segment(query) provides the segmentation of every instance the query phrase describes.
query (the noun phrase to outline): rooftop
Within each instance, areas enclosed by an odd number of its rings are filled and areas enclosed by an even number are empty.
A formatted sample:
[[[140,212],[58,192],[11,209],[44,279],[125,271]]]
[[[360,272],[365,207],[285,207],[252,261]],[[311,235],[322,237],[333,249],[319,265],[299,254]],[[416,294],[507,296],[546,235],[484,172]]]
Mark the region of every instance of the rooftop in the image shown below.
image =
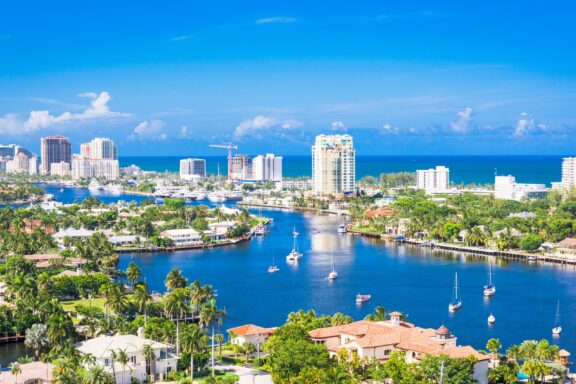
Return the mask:
[[[121,335],[109,336],[103,335],[92,339],[78,343],[76,346],[79,352],[92,354],[95,358],[99,359],[110,355],[110,351],[119,349],[124,350],[128,353],[142,351],[145,345],[151,345],[152,349],[168,348],[172,348],[171,344],[166,344],[133,335]]]
[[[269,335],[274,333],[273,329],[266,328],[251,324],[247,324],[245,325],[233,328],[227,330],[227,332],[236,334],[240,336],[263,335]]]

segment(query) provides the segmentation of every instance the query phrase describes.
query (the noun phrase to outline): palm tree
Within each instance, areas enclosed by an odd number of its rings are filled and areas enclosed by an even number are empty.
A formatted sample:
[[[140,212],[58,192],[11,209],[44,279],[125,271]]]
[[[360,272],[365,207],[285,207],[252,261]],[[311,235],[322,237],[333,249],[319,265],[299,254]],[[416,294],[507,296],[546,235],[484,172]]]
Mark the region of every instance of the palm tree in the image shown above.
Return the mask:
[[[110,350],[110,354],[112,373],[113,377],[115,382],[116,382],[116,376],[115,367],[115,363],[118,357],[118,355],[116,351],[112,349]]]
[[[252,343],[248,342],[246,343],[245,343],[243,347],[245,355],[246,361],[246,365],[248,362],[248,358],[249,360],[250,355],[254,353],[256,348],[255,349],[255,345]]]
[[[132,287],[134,287],[135,282],[140,278],[141,274],[141,270],[134,262],[130,262],[126,270],[126,275],[131,282]]]
[[[216,301],[215,299],[211,299],[209,302],[205,303],[200,312],[200,323],[203,327],[212,326],[211,349],[211,360],[212,376],[216,375],[215,374],[214,367],[214,342],[215,326],[216,324],[221,325],[223,318],[228,315],[225,310],[221,310],[217,308]]]
[[[127,364],[128,366],[129,359],[127,354],[125,350],[118,349],[116,355],[116,359],[123,369],[122,374],[122,381],[124,384],[124,377]],[[132,372],[132,370],[130,367],[130,372]]]
[[[48,318],[48,338],[52,344],[61,344],[64,337],[74,334],[74,326],[71,320],[65,313],[61,312],[62,313],[54,314]]]
[[[170,291],[175,289],[178,288],[183,288],[185,287],[187,283],[187,279],[183,276],[182,277],[181,270],[179,269],[175,268],[171,270],[170,270],[165,280],[165,284],[166,288]]]
[[[148,292],[147,283],[140,282],[135,286],[134,291],[132,298],[136,305],[137,305],[140,312],[144,312],[144,329],[146,329],[147,321],[147,309],[148,305],[152,300],[152,296]]]
[[[10,365],[10,371],[13,376],[14,374],[15,379],[15,383],[18,383],[18,376],[22,371],[19,363],[15,362]]]
[[[143,353],[146,360],[146,373],[147,379],[150,375],[151,373],[151,364],[152,362],[155,358],[155,354],[153,349],[152,348],[151,344],[145,344],[143,349]]]
[[[190,376],[193,382],[194,362],[194,354],[201,352],[206,348],[207,342],[207,337],[204,331],[195,324],[190,324],[185,328],[180,336],[182,345],[182,350],[190,354]]]
[[[221,358],[222,354],[222,347],[224,340],[224,335],[221,333],[219,333],[215,335],[215,340],[217,341],[219,349],[219,355]]]
[[[381,306],[377,306],[374,311],[374,312],[366,316],[366,320],[375,322],[380,321],[385,321],[386,319],[386,314],[385,309]]]
[[[177,329],[176,344],[177,355],[179,355],[179,321],[183,315],[185,315],[186,311],[188,308],[188,296],[187,291],[183,288],[175,288],[169,295],[165,303],[167,316],[168,314],[173,321],[175,315]]]
[[[87,370],[82,379],[82,384],[114,384],[114,379],[110,373],[106,372],[105,368],[99,365],[93,365]]]
[[[115,283],[104,284],[100,289],[100,294],[104,297],[105,303],[106,313],[106,317],[108,317],[108,309],[112,309],[116,314],[118,314],[124,311],[128,305],[128,299],[123,293],[121,288],[119,284]]]
[[[33,350],[37,359],[39,358],[40,354],[48,345],[48,335],[47,326],[44,324],[33,324],[30,328],[26,330],[25,337],[25,346]]]

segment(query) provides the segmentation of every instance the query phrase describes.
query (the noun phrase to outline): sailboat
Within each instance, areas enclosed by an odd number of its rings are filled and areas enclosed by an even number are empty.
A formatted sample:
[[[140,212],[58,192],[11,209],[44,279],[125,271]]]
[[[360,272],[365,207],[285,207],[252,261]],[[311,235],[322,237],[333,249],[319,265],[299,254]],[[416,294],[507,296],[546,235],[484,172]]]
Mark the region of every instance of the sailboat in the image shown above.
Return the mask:
[[[292,251],[288,254],[287,259],[289,261],[296,261],[302,257],[302,253],[300,253],[298,248],[297,237],[299,235],[298,231],[297,233],[294,226],[293,233],[293,247]]]
[[[489,324],[494,324],[496,320],[496,319],[493,315],[491,312],[487,320]]]
[[[562,327],[560,323],[560,311],[559,302],[558,300],[557,307],[555,322],[555,325],[553,329],[552,330],[552,334],[555,335],[560,335],[560,334],[562,331]]]
[[[273,258],[272,266],[271,264],[268,268],[268,272],[270,273],[274,273],[280,270],[275,264],[275,257],[274,252],[273,250],[272,260]]]
[[[458,284],[458,280],[457,271],[455,274],[455,284],[453,294],[453,298],[448,307],[449,311],[453,312],[461,308],[462,302],[462,301],[459,295]]]
[[[335,269],[335,263],[334,256],[334,252],[332,252],[332,271],[329,273],[328,278],[330,280],[334,280],[336,279],[338,275]]]
[[[489,277],[488,284],[484,286],[484,296],[489,297],[495,295],[496,291],[496,288],[492,281],[492,267],[490,261],[489,263],[489,274],[488,272]]]

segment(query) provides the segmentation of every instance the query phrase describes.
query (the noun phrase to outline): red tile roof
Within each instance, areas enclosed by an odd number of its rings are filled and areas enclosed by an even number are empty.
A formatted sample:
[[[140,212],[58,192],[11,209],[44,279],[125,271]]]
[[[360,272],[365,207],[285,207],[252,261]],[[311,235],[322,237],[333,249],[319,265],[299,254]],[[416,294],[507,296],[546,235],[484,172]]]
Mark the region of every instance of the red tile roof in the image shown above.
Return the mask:
[[[230,333],[233,333],[240,336],[264,335],[270,335],[274,333],[274,329],[265,328],[251,324],[244,325],[226,330]]]

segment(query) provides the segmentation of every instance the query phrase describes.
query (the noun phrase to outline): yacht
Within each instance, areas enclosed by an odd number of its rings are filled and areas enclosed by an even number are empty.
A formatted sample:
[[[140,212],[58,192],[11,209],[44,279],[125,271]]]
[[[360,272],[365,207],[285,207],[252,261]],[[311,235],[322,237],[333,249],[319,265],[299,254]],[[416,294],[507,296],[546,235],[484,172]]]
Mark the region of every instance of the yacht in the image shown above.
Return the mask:
[[[340,223],[338,227],[338,231],[336,231],[340,234],[344,234],[347,233],[346,225],[344,223]]]
[[[489,274],[488,284],[484,286],[484,296],[489,297],[494,296],[496,292],[496,288],[492,281],[492,267],[490,261],[489,263],[489,271],[488,276]]]
[[[562,327],[560,321],[560,311],[559,302],[558,300],[557,307],[555,322],[555,325],[553,329],[552,330],[552,334],[557,336],[561,334],[562,330]]]
[[[453,312],[460,309],[462,304],[462,301],[459,294],[457,271],[455,274],[455,283],[453,293],[453,298],[448,307],[449,311]]]
[[[494,324],[496,320],[496,319],[493,315],[491,312],[487,320],[489,324]]]
[[[294,226],[293,233],[293,247],[292,251],[288,254],[287,259],[289,261],[296,261],[301,258],[303,254],[299,252],[297,238],[299,234],[298,231],[297,233]]]
[[[101,184],[94,180],[88,186],[89,191],[92,192],[98,192],[102,190],[103,190],[103,186]]]
[[[222,203],[226,201],[227,199],[225,194],[214,192],[216,193],[212,193],[207,196],[209,201],[215,203]]]
[[[270,273],[274,273],[279,271],[280,269],[275,264],[275,262],[274,251],[272,257],[273,260],[272,265],[271,264],[268,268],[268,272]]]
[[[356,296],[356,302],[357,304],[361,304],[367,302],[371,299],[371,295],[369,294],[363,295],[358,293]]]
[[[335,267],[334,252],[332,252],[332,271],[329,273],[328,278],[330,280],[335,280],[338,276],[337,271],[336,273]]]
[[[257,228],[256,226],[255,232],[254,232],[256,236],[262,236],[265,234],[266,230],[266,228],[264,224],[262,223],[258,223]]]

